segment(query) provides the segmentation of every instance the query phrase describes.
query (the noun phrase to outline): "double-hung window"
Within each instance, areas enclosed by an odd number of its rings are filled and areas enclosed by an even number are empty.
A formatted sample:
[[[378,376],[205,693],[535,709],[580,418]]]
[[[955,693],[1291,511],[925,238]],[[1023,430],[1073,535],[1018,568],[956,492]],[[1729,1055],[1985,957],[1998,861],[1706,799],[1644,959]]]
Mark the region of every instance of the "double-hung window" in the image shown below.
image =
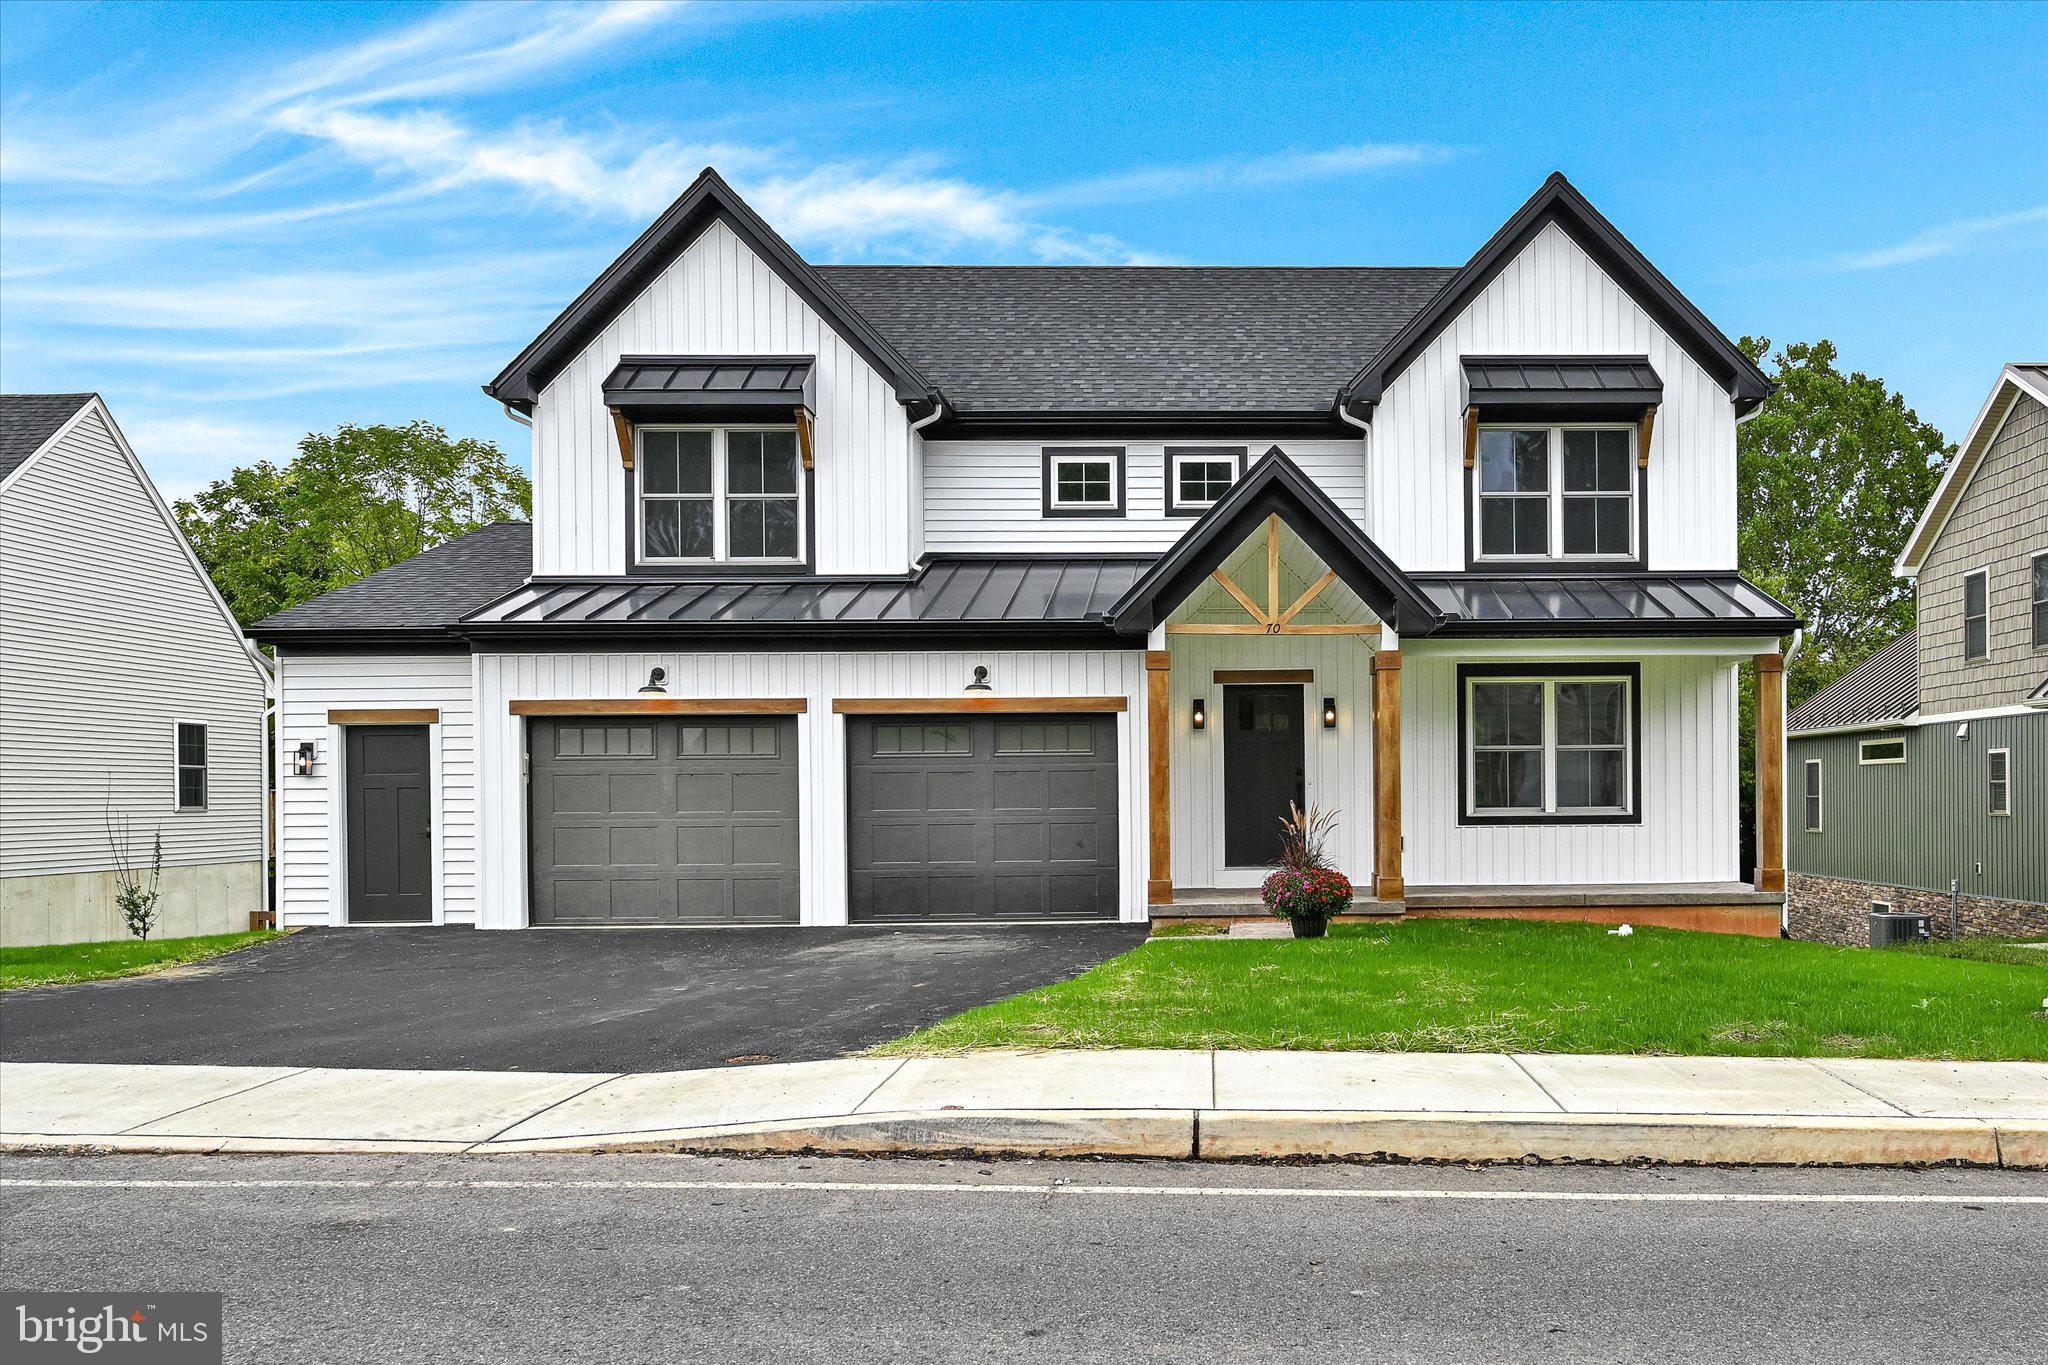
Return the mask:
[[[1166,509],[1169,515],[1196,515],[1214,505],[1241,476],[1247,449],[1240,447],[1170,447],[1166,447]]]
[[[637,434],[639,560],[647,564],[728,563],[796,563],[804,557],[805,497],[795,429],[782,427],[682,428],[642,427]]]
[[[1986,753],[1987,799],[1987,814],[1994,816],[2009,816],[2011,812],[2010,785],[2010,750],[2003,747],[1988,749]]]
[[[1043,452],[1044,468],[1043,513],[1050,517],[1123,516],[1125,503],[1125,451],[1117,447],[1073,447],[1048,449]]]
[[[175,808],[180,811],[206,809],[208,802],[208,727],[202,723],[177,722],[175,726]]]
[[[1475,560],[1558,560],[1631,561],[1639,558],[1637,509],[1639,492],[1633,428],[1623,425],[1563,426],[1484,426],[1478,433],[1475,486]]]
[[[1988,655],[1988,571],[1978,570],[1965,575],[1963,579],[1963,655],[1966,661],[1987,659]]]
[[[1469,666],[1461,671],[1464,721],[1464,811],[1466,822],[1524,823],[1633,820],[1636,815],[1635,790],[1637,669],[1631,666],[1548,673]]]
[[[2033,555],[2031,562],[2031,644],[2035,649],[2048,648],[2048,552]]]
[[[1805,831],[1811,833],[1823,832],[1823,765],[1820,759],[1808,759],[1803,762],[1803,822]]]

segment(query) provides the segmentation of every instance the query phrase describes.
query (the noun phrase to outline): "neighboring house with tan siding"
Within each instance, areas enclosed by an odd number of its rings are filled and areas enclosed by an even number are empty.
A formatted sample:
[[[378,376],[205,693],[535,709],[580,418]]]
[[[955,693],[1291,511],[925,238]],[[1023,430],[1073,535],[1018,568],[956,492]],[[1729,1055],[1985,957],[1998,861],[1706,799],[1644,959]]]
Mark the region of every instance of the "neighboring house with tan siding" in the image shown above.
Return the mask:
[[[1915,581],[1918,627],[1800,707],[1788,718],[1790,817],[1788,920],[1794,935],[1862,942],[1870,902],[1931,911],[1946,929],[1953,883],[1957,926],[1961,933],[2048,935],[2048,364],[2007,366],[1937,488],[1899,560],[1898,573]]]
[[[100,397],[92,394],[0,395],[0,945],[75,942],[128,936],[116,904],[109,824],[126,825],[132,856],[146,868],[153,840],[161,833],[164,859],[158,937],[245,929],[263,901],[263,760],[267,668],[252,651]]]

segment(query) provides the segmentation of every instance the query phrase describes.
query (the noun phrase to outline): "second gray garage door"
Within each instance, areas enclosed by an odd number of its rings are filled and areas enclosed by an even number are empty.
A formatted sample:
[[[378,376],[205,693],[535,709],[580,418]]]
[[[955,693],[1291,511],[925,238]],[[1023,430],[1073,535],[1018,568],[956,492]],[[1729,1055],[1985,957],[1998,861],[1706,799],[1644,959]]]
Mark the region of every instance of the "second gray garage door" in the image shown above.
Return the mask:
[[[850,914],[856,922],[1083,919],[1115,919],[1119,909],[1116,724],[1113,715],[1000,716],[854,716],[848,723]]]
[[[529,724],[533,924],[794,923],[798,918],[798,796],[795,721],[777,717],[534,719]]]

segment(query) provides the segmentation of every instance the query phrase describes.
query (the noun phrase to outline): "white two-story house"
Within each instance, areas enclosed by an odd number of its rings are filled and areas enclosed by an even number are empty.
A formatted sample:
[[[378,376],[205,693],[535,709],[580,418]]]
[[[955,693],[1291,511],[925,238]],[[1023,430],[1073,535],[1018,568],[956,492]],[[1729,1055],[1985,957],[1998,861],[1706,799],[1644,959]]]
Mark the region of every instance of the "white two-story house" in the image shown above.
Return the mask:
[[[1251,905],[1290,802],[1338,812],[1333,858],[1372,909],[1611,918],[1776,933],[1782,878],[1779,651],[1795,615],[1736,574],[1736,427],[1770,392],[1768,380],[1560,175],[1550,180],[1461,268],[1117,268],[812,266],[709,170],[486,388],[533,432],[534,524],[495,526],[263,622],[252,633],[277,648],[281,693],[280,900],[284,924],[412,922],[527,925],[1138,920]],[[1739,882],[1738,664],[1757,659],[1765,754],[1757,888]]]

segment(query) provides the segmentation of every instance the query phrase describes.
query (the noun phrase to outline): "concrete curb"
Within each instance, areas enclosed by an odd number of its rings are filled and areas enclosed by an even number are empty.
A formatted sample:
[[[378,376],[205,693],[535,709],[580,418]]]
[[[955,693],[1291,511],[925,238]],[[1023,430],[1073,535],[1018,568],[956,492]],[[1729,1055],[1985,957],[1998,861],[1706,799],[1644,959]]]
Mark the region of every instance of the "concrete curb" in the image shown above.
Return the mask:
[[[1875,1166],[1944,1164],[2048,1170],[2048,1122],[1793,1116],[1599,1115],[1366,1112],[1130,1110],[991,1110],[876,1114],[771,1123],[478,1143],[63,1134],[0,1134],[0,1150],[15,1152],[100,1152],[210,1154],[335,1154],[736,1153],[1236,1160],[1398,1160],[1473,1163],[1521,1162]]]

